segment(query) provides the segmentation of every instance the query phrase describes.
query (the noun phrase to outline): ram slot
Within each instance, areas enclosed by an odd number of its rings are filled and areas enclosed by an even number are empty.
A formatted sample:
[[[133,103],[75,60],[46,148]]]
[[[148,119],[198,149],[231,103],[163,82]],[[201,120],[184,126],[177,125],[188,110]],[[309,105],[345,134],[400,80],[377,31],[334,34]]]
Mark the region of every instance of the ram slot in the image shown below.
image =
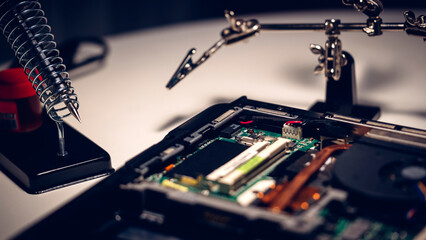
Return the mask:
[[[246,183],[254,177],[280,159],[281,159],[287,154],[284,150],[288,149],[288,147],[292,140],[282,138],[278,138],[275,142],[262,151],[252,158],[224,177],[218,180],[220,184],[220,191],[228,194],[233,191],[237,189]]]
[[[252,158],[271,143],[267,142],[269,141],[262,141],[264,142],[259,142],[255,144],[238,155],[226,163],[209,174],[206,178],[211,181],[216,181],[221,178],[225,176],[237,168],[241,165],[245,163]]]

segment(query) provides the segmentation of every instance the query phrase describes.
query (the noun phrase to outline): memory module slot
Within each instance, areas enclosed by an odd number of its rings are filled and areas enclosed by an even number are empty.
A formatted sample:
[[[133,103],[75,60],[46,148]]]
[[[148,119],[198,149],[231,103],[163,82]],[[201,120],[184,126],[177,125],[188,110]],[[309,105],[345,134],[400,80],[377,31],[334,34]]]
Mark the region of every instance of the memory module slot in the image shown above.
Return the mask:
[[[277,155],[269,160],[264,162],[256,168],[249,173],[238,180],[231,186],[227,186],[228,192],[233,192],[237,190],[244,185],[257,176],[272,165],[287,155],[288,154],[285,151],[281,152]]]
[[[240,166],[222,178],[218,180],[220,187],[220,191],[224,193],[228,193],[233,190],[237,189],[249,181],[249,180],[281,158],[286,154],[285,150],[286,150],[291,142],[291,140],[282,138],[278,138],[276,141],[253,157],[245,163]]]
[[[236,169],[241,165],[245,163],[256,155],[270,144],[267,140],[262,142],[258,142],[235,157],[228,162],[212,172],[208,175],[207,174],[206,179],[212,181],[216,181],[221,178],[227,175],[231,172]]]

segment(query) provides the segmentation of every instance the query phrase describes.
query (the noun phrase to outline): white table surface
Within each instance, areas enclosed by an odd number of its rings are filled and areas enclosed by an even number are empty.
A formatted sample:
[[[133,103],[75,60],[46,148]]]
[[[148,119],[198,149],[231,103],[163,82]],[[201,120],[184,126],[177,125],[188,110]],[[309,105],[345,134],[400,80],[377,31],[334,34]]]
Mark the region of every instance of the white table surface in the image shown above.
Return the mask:
[[[195,47],[199,50],[194,59],[219,39],[220,31],[229,25],[223,17],[215,20],[192,22],[139,31],[106,38],[111,50],[105,66],[100,70],[88,75],[71,77],[81,104],[79,111],[82,118],[81,125],[69,117],[66,121],[106,150],[111,155],[113,167],[117,169],[134,156],[158,141],[179,124],[211,105],[220,102],[229,102],[243,95],[259,100],[305,109],[318,100],[323,100],[325,95],[325,81],[323,75],[314,76],[312,72],[318,58],[307,49],[310,43],[325,44],[326,38],[322,32],[284,33],[262,33],[246,42],[223,47],[202,66],[198,68],[172,90],[166,90],[165,85],[189,49]],[[381,36],[371,38],[359,32],[341,34],[344,51],[349,51],[355,59],[359,103],[378,105],[383,108],[380,120],[420,128],[426,129],[426,45],[421,38],[409,36],[402,32],[386,32]],[[99,181],[93,180],[39,195],[30,195],[21,190],[2,173],[0,173],[0,239],[11,237],[55,210]],[[321,23],[330,18],[339,18],[343,22],[365,22],[364,14],[349,10],[336,12],[298,12],[248,16],[258,18],[261,23]],[[383,22],[403,22],[402,11],[390,10],[382,14]],[[415,10],[415,14],[426,14],[426,9]]]

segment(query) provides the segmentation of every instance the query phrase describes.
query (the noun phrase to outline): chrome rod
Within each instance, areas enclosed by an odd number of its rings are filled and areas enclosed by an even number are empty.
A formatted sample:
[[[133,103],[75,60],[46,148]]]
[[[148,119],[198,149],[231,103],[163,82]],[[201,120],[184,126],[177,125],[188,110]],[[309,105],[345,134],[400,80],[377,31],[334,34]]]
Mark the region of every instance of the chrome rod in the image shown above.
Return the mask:
[[[306,23],[308,24],[260,24],[259,31],[320,31],[325,30],[325,23],[310,23],[312,24]],[[366,23],[342,23],[337,26],[340,31],[362,31],[366,27]],[[405,27],[405,23],[382,23],[381,26],[381,30],[386,31],[404,31]]]

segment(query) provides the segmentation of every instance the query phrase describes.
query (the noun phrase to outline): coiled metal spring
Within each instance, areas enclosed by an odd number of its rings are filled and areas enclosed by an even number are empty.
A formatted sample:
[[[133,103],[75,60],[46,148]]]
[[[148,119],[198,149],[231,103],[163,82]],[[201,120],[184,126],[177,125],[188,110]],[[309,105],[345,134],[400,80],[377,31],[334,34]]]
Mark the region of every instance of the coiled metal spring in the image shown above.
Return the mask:
[[[54,38],[49,25],[39,2],[34,0],[6,0],[0,2],[0,30],[7,40],[28,77],[28,78],[39,97],[50,118],[56,122],[62,122],[62,118],[72,115],[79,120],[79,118],[77,110],[79,106],[78,100],[74,90],[62,59],[59,55]]]

